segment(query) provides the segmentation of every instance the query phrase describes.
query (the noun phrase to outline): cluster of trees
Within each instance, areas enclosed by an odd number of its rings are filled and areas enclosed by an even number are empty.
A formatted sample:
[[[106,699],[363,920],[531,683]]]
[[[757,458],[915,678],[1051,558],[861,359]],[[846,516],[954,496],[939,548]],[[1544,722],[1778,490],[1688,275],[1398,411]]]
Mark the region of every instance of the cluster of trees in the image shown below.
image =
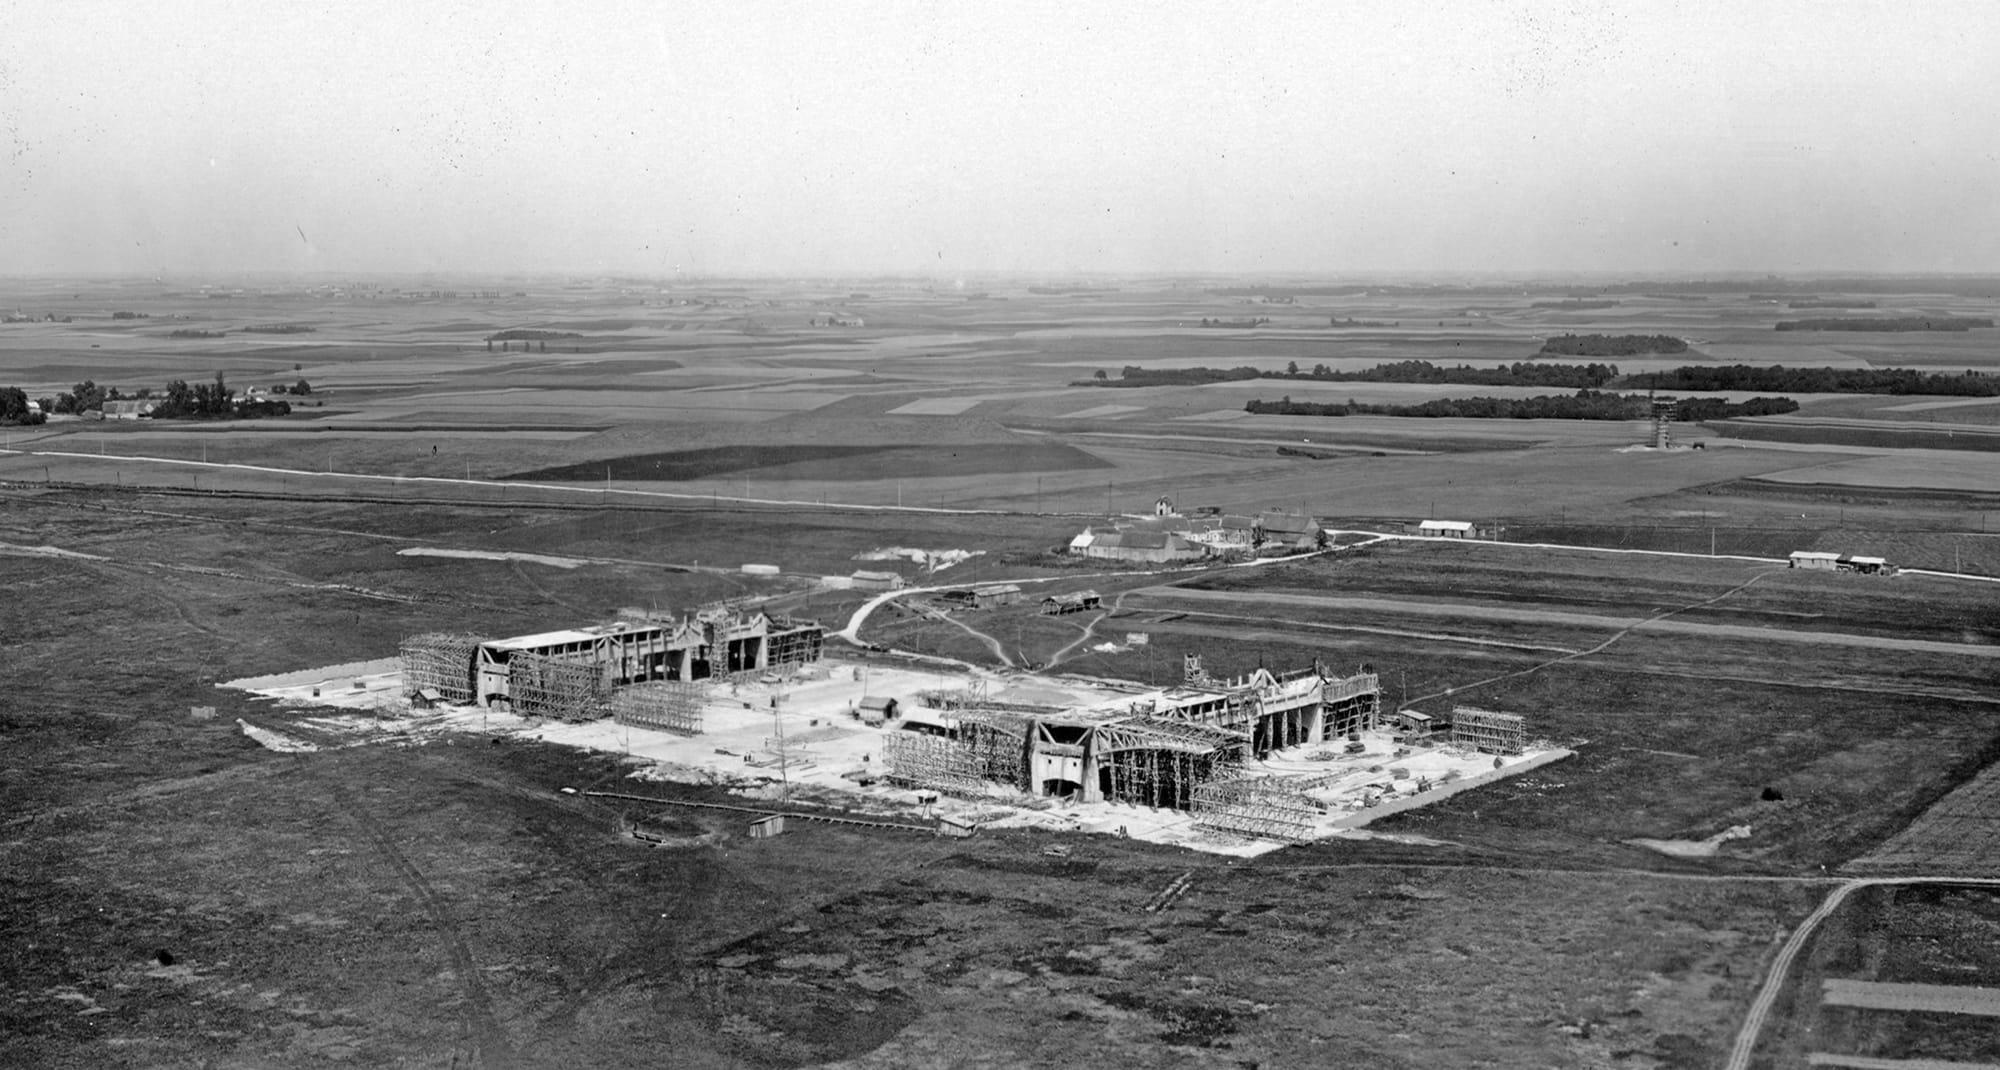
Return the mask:
[[[1872,300],[1852,299],[1806,299],[1789,301],[1788,307],[1795,309],[1823,308],[1838,309],[1867,309],[1877,307],[1877,302]]]
[[[1529,307],[1539,309],[1570,310],[1596,310],[1617,307],[1619,302],[1615,300],[1573,299],[1566,299],[1558,301],[1546,301],[1532,302]]]
[[[1646,335],[1564,334],[1545,340],[1541,353],[1569,356],[1631,356],[1650,353],[1683,353],[1690,348],[1681,338],[1663,335]]]
[[[1356,296],[1368,292],[1365,287],[1346,285],[1331,286],[1308,286],[1234,287],[1212,288],[1206,292],[1213,295],[1227,297],[1278,297],[1287,296],[1295,298],[1301,296]]]
[[[1984,397],[2000,396],[2000,377],[1969,371],[1958,373],[1934,373],[1914,369],[1754,366],[1740,364],[1724,366],[1684,366],[1666,372],[1634,374],[1627,386],[1672,390],[1711,391],[1739,390],[1902,395],[1938,395]]]
[[[70,392],[59,394],[54,400],[52,411],[59,414],[79,414],[90,411],[101,411],[105,400],[119,400],[121,395],[116,387],[104,388],[87,379],[75,385]]]
[[[212,331],[197,329],[186,328],[173,330],[168,337],[175,338],[194,339],[209,338],[220,338],[225,337],[226,332]]]
[[[127,320],[149,318],[151,314],[128,311],[114,311],[111,318],[114,320]]]
[[[250,333],[273,334],[288,334],[311,333],[315,332],[316,328],[307,325],[297,324],[279,324],[275,325],[259,325],[240,328],[241,332]]]
[[[1282,373],[1246,366],[1224,369],[1200,367],[1180,369],[1149,369],[1127,365],[1116,381],[1100,370],[1086,385],[1130,387],[1188,385],[1257,379],[1357,382],[1452,383],[1473,385],[1585,388],[1601,387],[1620,376],[1617,366],[1606,364],[1562,364],[1521,362],[1494,368],[1477,368],[1466,365],[1447,367],[1420,360],[1382,363],[1360,371],[1336,371],[1321,363],[1303,372],[1296,361],[1290,362]]]
[[[290,403],[280,400],[247,399],[235,401],[222,373],[217,373],[213,382],[191,385],[180,379],[168,383],[150,414],[154,419],[251,418],[290,414]],[[116,387],[103,387],[88,379],[52,399],[44,398],[38,402],[45,418],[46,414],[80,414],[96,411],[101,412],[107,402],[123,400],[146,400],[156,398],[149,388],[141,388],[127,396]],[[0,422],[39,423],[42,419],[29,417],[26,395],[16,387],[0,388]],[[303,377],[290,387],[277,386],[275,392],[304,396],[311,394],[311,386]]]
[[[1503,419],[1631,420],[1649,418],[1652,404],[1645,395],[1606,393],[1585,389],[1570,395],[1546,395],[1520,399],[1481,397],[1437,399],[1413,405],[1365,404],[1350,400],[1340,403],[1295,402],[1288,396],[1274,403],[1255,399],[1246,405],[1246,411],[1257,414],[1331,416],[1376,415],[1407,417],[1447,417]],[[1759,398],[1738,404],[1708,398],[1682,404],[1679,416],[1690,421],[1788,413],[1799,408],[1790,398]]]
[[[46,420],[46,405],[40,413],[29,408],[29,399],[24,391],[17,387],[9,386],[0,389],[0,424],[39,424]]]
[[[291,411],[290,403],[280,400],[247,399],[235,401],[222,373],[218,372],[212,383],[199,383],[192,386],[183,380],[175,380],[167,384],[162,400],[152,414],[155,419],[255,418],[288,415]],[[306,386],[302,379],[299,385]]]
[[[1269,317],[1255,317],[1242,319],[1203,318],[1200,323],[1201,327],[1224,328],[1249,328],[1269,324]]]
[[[1810,319],[1777,322],[1774,329],[1778,331],[1826,331],[1905,332],[1932,331],[1959,332],[1974,328],[1989,328],[1996,325],[1992,318],[1938,316],[1934,317],[1851,317]]]
[[[507,329],[488,336],[486,341],[507,341],[518,340],[541,341],[564,339],[574,339],[583,337],[581,333],[530,329]]]

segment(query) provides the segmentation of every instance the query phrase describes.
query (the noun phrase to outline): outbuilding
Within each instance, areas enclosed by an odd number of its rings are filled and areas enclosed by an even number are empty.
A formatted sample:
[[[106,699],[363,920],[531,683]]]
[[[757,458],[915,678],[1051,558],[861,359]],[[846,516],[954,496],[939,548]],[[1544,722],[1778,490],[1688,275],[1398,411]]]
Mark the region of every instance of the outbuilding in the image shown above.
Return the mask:
[[[1474,528],[1472,522],[1428,519],[1420,522],[1418,526],[1418,534],[1423,537],[1446,538],[1472,538]]]
[[[863,698],[857,706],[857,715],[862,722],[876,727],[896,718],[899,704],[895,698],[884,696],[869,696]]]
[[[892,572],[872,571],[863,571],[853,572],[851,587],[855,589],[872,590],[897,590],[905,587],[905,581],[901,575]]]
[[[1832,552],[1802,551],[1794,551],[1789,556],[1789,568],[1834,571],[1839,568],[1840,555]]]

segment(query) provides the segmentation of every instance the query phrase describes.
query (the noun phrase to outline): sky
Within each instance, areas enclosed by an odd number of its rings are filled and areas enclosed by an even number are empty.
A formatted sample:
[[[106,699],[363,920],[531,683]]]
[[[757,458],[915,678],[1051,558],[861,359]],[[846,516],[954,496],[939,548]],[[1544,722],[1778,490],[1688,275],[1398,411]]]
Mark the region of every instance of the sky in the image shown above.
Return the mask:
[[[1438,2],[707,3],[180,0],[170,3],[13,0],[0,6],[0,274],[539,272],[712,276],[1249,273],[1302,275],[2000,271],[2000,6],[1985,2]]]

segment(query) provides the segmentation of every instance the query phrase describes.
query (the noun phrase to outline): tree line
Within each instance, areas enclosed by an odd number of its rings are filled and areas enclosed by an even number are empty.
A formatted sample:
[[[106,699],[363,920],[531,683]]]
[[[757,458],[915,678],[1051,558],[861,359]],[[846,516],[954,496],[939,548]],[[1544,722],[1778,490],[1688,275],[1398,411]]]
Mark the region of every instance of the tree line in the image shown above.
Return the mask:
[[[1900,395],[1935,395],[1985,397],[2000,396],[2000,377],[1976,372],[1939,373],[1903,368],[1857,368],[1758,366],[1740,364],[1724,366],[1683,366],[1670,371],[1635,374],[1624,384],[1629,387],[1698,391],[1782,391],[1802,393],[1844,393]]]
[[[292,406],[285,400],[252,398],[235,399],[222,373],[218,372],[212,383],[191,384],[179,379],[169,382],[160,394],[146,387],[128,395],[115,386],[102,386],[88,379],[74,385],[70,391],[35,400],[39,413],[30,409],[27,394],[18,387],[0,387],[0,423],[33,424],[43,423],[48,415],[78,415],[103,411],[106,403],[127,400],[155,402],[148,415],[155,419],[255,418],[288,415]],[[306,396],[313,392],[309,382],[301,377],[295,384],[275,386],[273,393]]]
[[[1933,317],[1838,317],[1781,321],[1775,324],[1775,331],[1919,332],[1923,331],[1960,332],[1975,328],[1990,328],[1996,326],[1992,318],[1976,317],[1937,316]]]
[[[1125,366],[1115,381],[1099,370],[1094,379],[1071,385],[1134,387],[1189,385],[1257,379],[1352,382],[1443,383],[1496,386],[1533,386],[1571,389],[1601,387],[1620,376],[1616,365],[1518,362],[1493,368],[1478,368],[1463,364],[1447,367],[1418,359],[1383,363],[1359,371],[1336,371],[1322,363],[1305,372],[1294,360],[1282,373],[1246,366],[1225,369],[1201,367],[1177,369],[1148,369],[1137,366]]]
[[[1585,389],[1570,395],[1546,395],[1515,399],[1487,397],[1436,399],[1412,405],[1362,403],[1352,400],[1334,403],[1294,402],[1289,396],[1273,402],[1253,400],[1245,404],[1246,411],[1255,414],[1324,416],[1373,415],[1404,417],[1511,419],[1632,420],[1650,418],[1653,404],[1645,395],[1608,393]],[[1693,421],[1780,414],[1797,411],[1797,403],[1788,398],[1757,397],[1741,403],[1705,398],[1680,402],[1676,415],[1681,419]]]
[[[1646,335],[1564,334],[1545,340],[1540,353],[1569,356],[1632,356],[1650,353],[1672,354],[1688,351],[1689,345],[1680,338],[1664,335]]]

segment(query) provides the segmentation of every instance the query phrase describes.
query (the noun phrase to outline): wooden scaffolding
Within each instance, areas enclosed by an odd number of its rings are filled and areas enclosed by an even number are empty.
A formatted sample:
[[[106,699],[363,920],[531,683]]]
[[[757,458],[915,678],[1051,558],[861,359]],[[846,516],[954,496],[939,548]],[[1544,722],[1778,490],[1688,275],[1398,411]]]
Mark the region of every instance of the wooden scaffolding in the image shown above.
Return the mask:
[[[1499,755],[1518,755],[1526,748],[1525,718],[1521,715],[1497,712],[1472,707],[1458,706],[1453,709],[1450,739],[1453,744],[1473,747],[1479,751]]]
[[[521,716],[550,718],[567,721],[585,721],[603,718],[610,713],[610,690],[602,667],[589,662],[540,655],[525,651],[514,651],[509,660],[508,694],[512,710]]]
[[[1262,777],[1213,781],[1196,787],[1192,797],[1192,812],[1197,827],[1289,843],[1304,843],[1313,839],[1316,826],[1323,815],[1321,807],[1282,778]]]
[[[785,617],[768,617],[765,664],[772,667],[816,662],[821,659],[824,645],[824,630],[818,621]]]
[[[474,701],[473,686],[474,661],[480,640],[473,635],[453,633],[425,633],[405,638],[399,646],[405,697],[427,690],[433,691],[444,701],[457,704],[468,704]]]
[[[1094,730],[1090,749],[1096,755],[1100,794],[1108,801],[1182,810],[1190,810],[1196,789],[1220,776],[1233,775],[1241,760],[1245,737],[1239,732],[1156,718],[1142,718],[1101,725]]]
[[[1325,739],[1339,739],[1354,733],[1371,730],[1378,726],[1380,715],[1380,688],[1377,673],[1365,672],[1353,676],[1341,678],[1326,678],[1322,688],[1325,730]]]
[[[687,736],[698,735],[703,731],[706,689],[703,684],[685,681],[655,681],[617,689],[610,697],[610,706],[614,720],[620,724],[659,730]]]
[[[978,776],[987,781],[1027,791],[1030,720],[1021,714],[999,710],[966,709],[958,712],[959,743],[970,755]]]
[[[986,794],[986,783],[977,754],[956,740],[917,732],[891,731],[883,736],[884,776],[893,783],[963,797],[978,797]]]

